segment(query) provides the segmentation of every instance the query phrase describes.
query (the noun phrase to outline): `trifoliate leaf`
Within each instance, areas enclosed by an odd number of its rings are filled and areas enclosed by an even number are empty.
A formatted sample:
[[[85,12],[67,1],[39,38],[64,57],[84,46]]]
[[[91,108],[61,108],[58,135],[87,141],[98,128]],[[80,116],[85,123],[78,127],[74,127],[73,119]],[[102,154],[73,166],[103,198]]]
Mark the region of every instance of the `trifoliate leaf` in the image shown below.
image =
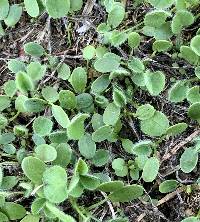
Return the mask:
[[[128,68],[132,70],[134,72],[138,73],[142,73],[145,69],[145,67],[143,63],[140,59],[135,57],[136,58],[132,58],[128,63]]]
[[[96,51],[94,46],[90,45],[86,46],[83,50],[83,58],[87,60],[90,60],[94,58]]]
[[[172,45],[173,44],[169,41],[165,40],[156,40],[153,44],[153,51],[158,52],[165,52],[171,49]]]
[[[159,185],[159,191],[162,193],[169,193],[175,191],[178,186],[179,182],[178,184],[178,181],[174,180],[167,180],[163,182]]]
[[[11,72],[16,73],[20,72],[20,71],[24,72],[26,70],[26,66],[25,66],[24,62],[23,62],[18,59],[13,59],[9,60],[7,64],[8,64],[8,68]]]
[[[52,105],[52,113],[54,117],[58,123],[58,124],[64,128],[67,128],[69,126],[70,122],[70,121],[67,114],[66,113],[62,108],[62,107],[56,105]]]
[[[85,131],[84,126],[84,121],[90,116],[87,114],[80,114],[82,113],[78,114],[74,117],[73,118],[70,122],[69,126],[67,128],[67,133],[69,138],[74,140],[78,140],[83,136]]]
[[[80,67],[78,67],[74,69],[70,77],[70,80],[69,80],[75,91],[78,93],[84,92],[86,87],[87,81],[87,74],[84,68]]]
[[[70,0],[55,0],[57,1],[51,0],[46,0],[46,9],[50,16],[55,19],[58,18],[60,18],[66,16],[70,9]]]
[[[156,111],[153,117],[150,118],[143,121],[141,121],[141,128],[142,132],[148,135],[153,137],[154,136],[160,136],[166,133],[167,128],[168,130],[169,125],[169,121],[165,115],[162,112]]]
[[[195,53],[199,56],[200,56],[200,45],[199,47],[200,43],[200,35],[196,35],[198,36],[193,37],[191,41],[190,46]]]
[[[10,220],[12,221],[13,220],[15,221],[21,219],[26,215],[26,211],[24,207],[22,205],[12,202],[6,202],[1,209],[4,213],[5,212],[9,219]]]
[[[25,100],[24,105],[26,112],[37,112],[35,113],[41,112],[45,110],[47,104],[46,103],[44,100],[36,98],[32,98]]]
[[[33,129],[34,133],[39,135],[40,136],[45,136],[49,135],[51,131],[53,126],[53,122],[48,118],[41,116],[37,118],[36,118],[33,123]]]
[[[36,157],[40,159],[45,162],[50,162],[55,160],[57,156],[57,154],[56,149],[52,146],[46,144],[42,144],[38,146],[35,149]]]
[[[79,152],[80,150],[81,155],[85,157],[86,159],[90,159],[94,157],[96,150],[96,145],[94,141],[93,142],[92,137],[90,134],[86,134],[80,138],[78,142]]]
[[[99,149],[99,151],[98,149],[92,159],[92,162],[95,166],[100,167],[108,163],[109,159],[109,153],[108,151],[103,149]]]
[[[93,141],[97,142],[101,142],[109,138],[109,137],[113,130],[111,126],[106,125],[104,126],[103,126],[99,128],[94,132],[93,131],[92,137]]]
[[[193,104],[189,107],[188,111],[188,115],[191,119],[195,120],[199,120],[200,118],[200,102],[198,102]]]
[[[0,110],[1,112],[9,107],[11,102],[9,97],[4,95],[0,95]]]
[[[21,71],[17,73],[16,76],[16,81],[15,79],[17,89],[21,91],[23,93],[27,93],[28,91],[32,91],[34,89],[34,85],[32,79],[26,74],[28,73],[22,72]]]
[[[183,58],[184,59],[190,63],[191,64],[192,64],[196,65],[198,61],[198,59],[199,59],[197,55],[191,48],[192,47],[185,46],[181,46],[180,49],[180,53],[179,57]]]
[[[112,9],[108,15],[108,21],[107,19],[108,24],[114,28],[115,28],[120,25],[123,20],[125,16],[125,9],[123,4],[121,3],[114,3],[114,6],[113,4]]]
[[[191,103],[193,103],[200,102],[200,88],[199,86],[195,86],[191,88],[190,88],[187,93],[187,100]]]
[[[63,80],[68,80],[70,76],[71,72],[71,70],[69,66],[67,64],[63,63],[57,70],[58,74],[58,78],[61,78]]]
[[[40,11],[39,6],[37,0],[24,0],[24,2],[25,8],[28,14],[32,17],[37,17],[39,15]]]
[[[12,27],[16,25],[19,21],[21,17],[22,13],[22,8],[21,6],[17,4],[13,4],[12,6],[11,4],[8,15],[4,20],[5,23],[8,27]]]
[[[142,196],[143,195],[143,191],[144,191],[143,187],[139,185],[127,185],[120,189],[115,191],[108,196],[109,199],[113,202],[128,202],[138,198]]]
[[[171,126],[167,129],[166,134],[169,136],[175,136],[182,133],[187,129],[188,125],[185,123],[180,123],[176,124],[172,126]]]
[[[91,89],[92,93],[95,94],[100,94],[104,92],[106,90],[110,83],[111,82],[109,78],[109,75],[103,74],[105,75],[102,75],[96,79],[96,80],[92,82]]]
[[[13,97],[15,95],[16,91],[16,84],[14,80],[9,80],[4,84],[3,88],[5,92],[6,95],[10,97]]]
[[[111,182],[106,182],[101,184],[98,188],[98,190],[105,192],[113,192],[122,188],[124,185],[122,181],[109,181]]]
[[[115,105],[114,103],[110,103],[106,108],[103,115],[103,122],[107,125],[109,125],[114,126],[117,122],[119,118],[120,114],[120,107]]]
[[[42,65],[38,62],[31,62],[27,67],[27,73],[29,77],[33,80],[40,80],[44,77],[46,70],[47,67],[44,65]]]
[[[29,156],[31,157],[25,157],[22,162],[22,169],[24,173],[33,183],[37,184],[41,184],[42,182],[42,177],[44,170],[45,172],[46,166],[39,158],[33,157]]]
[[[59,96],[57,91],[54,87],[46,86],[46,87],[42,89],[42,94],[43,98],[49,102],[54,103],[58,100]]]
[[[188,148],[187,148],[182,155],[180,159],[180,166],[181,170],[185,173],[189,173],[193,171],[195,168],[197,164],[198,160],[198,152],[192,147]]]
[[[60,203],[64,201],[68,196],[67,185],[67,175],[64,168],[63,168],[59,166],[53,166],[51,167],[46,169],[44,173],[43,174],[44,192],[45,197],[51,202],[54,203]],[[55,182],[56,180],[56,184]]]
[[[129,47],[134,49],[139,47],[141,40],[141,39],[140,35],[136,32],[131,32],[128,36],[128,43]]]
[[[145,82],[147,89],[152,96],[157,96],[164,90],[165,86],[165,76],[163,72],[159,71],[153,72],[147,71],[145,74]]]
[[[136,117],[141,120],[145,120],[150,118],[154,116],[152,115],[154,115],[156,110],[155,111],[154,107],[149,104],[144,104],[146,105],[142,105],[138,107],[136,113]]]
[[[144,166],[143,170],[142,177],[145,182],[151,182],[156,179],[159,169],[160,163],[159,165],[159,160],[157,158],[153,157],[152,157],[148,159]]]
[[[4,20],[7,16],[9,12],[9,1],[7,0],[1,0],[0,3],[0,20]]]
[[[69,90],[61,90],[59,93],[59,100],[61,107],[65,109],[70,109],[68,110],[76,108],[77,104],[77,100],[75,94]]]
[[[45,52],[43,47],[37,43],[33,42],[30,42],[24,45],[24,49],[25,53],[27,53],[29,55],[37,57],[41,57],[44,53]]]

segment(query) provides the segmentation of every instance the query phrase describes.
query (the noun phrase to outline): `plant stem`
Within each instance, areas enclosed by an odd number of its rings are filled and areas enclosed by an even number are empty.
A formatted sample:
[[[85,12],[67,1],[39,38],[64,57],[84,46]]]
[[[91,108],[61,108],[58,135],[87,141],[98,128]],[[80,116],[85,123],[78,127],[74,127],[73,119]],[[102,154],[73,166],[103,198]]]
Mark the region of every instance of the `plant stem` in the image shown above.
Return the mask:
[[[105,203],[108,199],[106,198],[94,204],[89,207],[88,208],[89,211],[96,208]]]
[[[74,209],[75,211],[76,209],[76,211],[79,215],[82,219],[83,217],[83,220],[86,220],[87,218],[88,217],[84,215],[82,211],[79,207],[76,201],[76,200],[71,198],[70,201],[71,204]]]
[[[16,195],[21,195],[25,193],[23,192],[19,192],[21,191],[17,192],[0,192],[0,195],[2,195],[8,198]]]
[[[21,113],[18,111],[14,116],[9,119],[9,123],[10,122],[14,121],[19,115]]]

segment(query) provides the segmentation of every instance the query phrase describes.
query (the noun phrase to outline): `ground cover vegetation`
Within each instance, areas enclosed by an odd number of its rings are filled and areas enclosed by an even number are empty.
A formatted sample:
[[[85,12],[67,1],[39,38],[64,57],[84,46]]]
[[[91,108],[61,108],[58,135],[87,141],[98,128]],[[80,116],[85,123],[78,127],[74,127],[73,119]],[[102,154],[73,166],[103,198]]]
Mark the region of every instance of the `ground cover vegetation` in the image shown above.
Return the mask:
[[[32,0],[16,1],[0,0],[0,64],[1,82],[0,109],[0,221],[45,222],[79,222],[105,221],[109,222],[154,221],[200,222],[200,175],[199,171],[200,135],[200,93],[199,89],[200,73],[200,4],[199,0],[140,0],[130,1],[104,0],[100,1],[66,0]]]

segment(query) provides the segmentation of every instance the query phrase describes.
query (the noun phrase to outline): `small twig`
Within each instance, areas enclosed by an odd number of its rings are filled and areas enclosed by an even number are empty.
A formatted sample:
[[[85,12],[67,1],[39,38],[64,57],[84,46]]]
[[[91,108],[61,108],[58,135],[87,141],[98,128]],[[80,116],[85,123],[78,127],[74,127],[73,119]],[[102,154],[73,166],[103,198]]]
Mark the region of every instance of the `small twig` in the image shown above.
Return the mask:
[[[196,137],[199,135],[200,135],[200,130],[197,130],[189,136],[184,140],[182,141],[173,148],[170,152],[170,153],[165,154],[162,159],[162,162],[168,160],[171,156],[176,154],[178,151],[179,150],[184,147],[184,146],[190,142]]]
[[[111,212],[113,220],[114,219],[116,219],[116,215],[113,207],[111,202],[108,200],[107,199],[107,203]],[[107,197],[102,191],[101,194],[105,197],[103,198],[107,198]]]
[[[127,121],[133,132],[137,138],[139,141],[140,139],[140,138],[138,134],[136,128],[135,130],[135,126],[131,117],[128,117],[128,121]]]

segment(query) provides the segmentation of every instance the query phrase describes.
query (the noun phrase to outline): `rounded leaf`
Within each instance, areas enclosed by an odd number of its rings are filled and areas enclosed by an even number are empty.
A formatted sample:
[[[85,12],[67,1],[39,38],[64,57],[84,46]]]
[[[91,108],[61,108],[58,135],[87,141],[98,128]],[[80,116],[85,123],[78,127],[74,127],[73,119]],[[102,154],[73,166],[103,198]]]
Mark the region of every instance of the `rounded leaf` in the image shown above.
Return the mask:
[[[1,0],[0,3],[0,20],[4,20],[7,16],[9,12],[9,1],[7,0]]]
[[[154,107],[149,104],[144,104],[146,105],[142,105],[138,107],[136,113],[136,117],[141,120],[145,120],[150,118],[154,116],[152,115],[154,115],[156,110],[155,111]]]
[[[75,94],[69,90],[61,90],[59,93],[59,100],[61,107],[63,107],[65,109],[72,109],[76,108],[77,104],[77,100]]]
[[[58,123],[60,125],[64,128],[67,128],[70,123],[70,121],[67,114],[65,112],[61,107],[56,105],[52,105],[52,113],[54,117]]]
[[[70,9],[70,0],[46,0],[46,9],[50,16],[55,19],[58,18],[59,18],[63,17],[67,15]]]
[[[40,159],[45,162],[50,162],[56,159],[57,155],[57,153],[56,149],[52,146],[46,144],[42,144],[38,146],[35,149],[35,153],[36,157]]]
[[[90,59],[94,58],[96,51],[94,46],[90,45],[86,46],[83,50],[83,58],[87,60],[92,60]]]
[[[100,167],[108,163],[110,156],[109,158],[109,153],[108,151],[103,149],[99,149],[99,151],[98,149],[93,157],[92,162],[96,167]]]
[[[57,90],[55,88],[48,86],[42,89],[42,95],[46,101],[47,100],[49,102],[53,103],[57,101],[59,96]]]
[[[186,97],[188,89],[188,87],[185,83],[184,81],[177,81],[171,88],[168,93],[168,99],[172,102],[179,102],[183,101]]]
[[[191,119],[195,120],[199,120],[200,118],[200,102],[198,102],[193,104],[189,107],[188,111],[188,115]]]
[[[200,35],[196,35],[198,36],[193,37],[191,41],[190,46],[195,53],[199,56],[200,56]]]
[[[188,125],[185,123],[180,123],[176,124],[172,126],[170,126],[167,130],[166,134],[169,136],[175,136],[182,133],[187,129]]]
[[[26,43],[24,46],[24,50],[26,54],[27,53],[29,55],[37,57],[41,57],[44,53],[45,52],[43,47],[37,43],[33,42],[28,42],[30,43]]]
[[[159,191],[162,193],[169,193],[175,191],[178,186],[179,182],[175,180],[167,180],[163,182],[159,185]]]
[[[145,164],[143,169],[142,176],[143,180],[146,182],[151,182],[155,180],[157,176],[159,169],[160,166],[159,161],[157,158],[153,157],[152,157],[148,159]]]
[[[44,136],[49,135],[51,131],[53,126],[53,122],[48,118],[41,116],[37,118],[36,118],[33,123],[33,129],[34,133],[38,134],[40,136]]]
[[[1,209],[2,209],[3,213],[4,211],[8,217],[11,221],[13,220],[15,221],[19,219],[21,219],[26,215],[26,211],[24,207],[21,205],[16,203],[10,202],[6,202]]]
[[[94,132],[93,131],[92,137],[93,141],[97,142],[101,142],[109,138],[109,137],[113,130],[111,126],[106,125],[104,126],[103,126],[99,128]]]
[[[90,159],[94,157],[96,150],[96,145],[94,141],[93,142],[92,137],[90,134],[86,134],[80,138],[78,142],[79,152],[80,150],[81,155],[85,157],[86,159]]]
[[[98,185],[98,190],[105,192],[113,192],[122,188],[124,185],[122,181],[112,181],[103,183],[99,186]]]
[[[116,124],[120,116],[120,107],[115,105],[115,103],[110,103],[106,108],[103,115],[103,122],[107,125],[112,125],[112,126]]]
[[[87,74],[84,68],[80,67],[78,67],[74,69],[70,77],[70,80],[69,80],[75,91],[78,93],[84,92],[86,87],[87,81]]]
[[[23,93],[27,93],[28,91],[32,91],[34,89],[34,85],[32,80],[25,72],[21,72],[21,71],[17,73],[16,78],[16,85],[17,89],[18,89]]]
[[[20,19],[22,14],[22,8],[21,6],[17,4],[13,4],[12,6],[11,4],[8,15],[4,20],[5,24],[10,27],[12,27],[16,25]]]
[[[24,0],[24,2],[25,8],[28,14],[32,17],[37,17],[39,15],[40,9],[39,11],[39,6],[37,0]]]

